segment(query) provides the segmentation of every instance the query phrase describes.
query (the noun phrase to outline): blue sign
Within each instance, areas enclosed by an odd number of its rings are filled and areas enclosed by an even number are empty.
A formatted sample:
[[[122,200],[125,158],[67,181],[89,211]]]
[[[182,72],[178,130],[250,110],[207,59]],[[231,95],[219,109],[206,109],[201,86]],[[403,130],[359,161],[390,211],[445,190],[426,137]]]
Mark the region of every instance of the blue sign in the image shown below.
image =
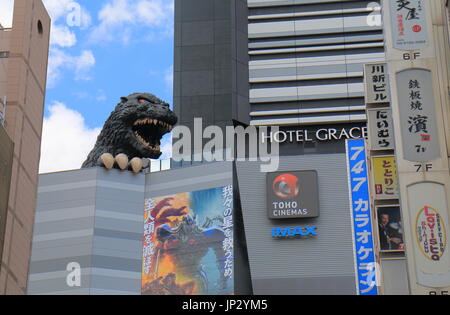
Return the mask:
[[[317,227],[315,226],[307,226],[303,228],[301,227],[297,227],[289,228],[291,227],[283,228],[272,228],[272,237],[298,237],[317,236],[317,231],[316,233]]]
[[[370,204],[369,186],[368,179],[365,143],[365,139],[358,139],[356,140],[346,140],[347,154],[347,165],[348,171],[353,233],[353,239],[355,259],[355,266],[357,278],[357,290],[360,295],[378,295],[377,280],[377,267],[375,259],[372,223],[372,216]]]

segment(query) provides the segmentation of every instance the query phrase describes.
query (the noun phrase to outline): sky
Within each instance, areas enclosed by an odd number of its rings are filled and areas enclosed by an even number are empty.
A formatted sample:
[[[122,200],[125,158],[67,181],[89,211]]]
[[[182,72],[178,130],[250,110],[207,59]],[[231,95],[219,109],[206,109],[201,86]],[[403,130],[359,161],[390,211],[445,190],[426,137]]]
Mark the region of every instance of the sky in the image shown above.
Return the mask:
[[[41,153],[40,173],[54,172],[79,168],[94,144],[103,124],[122,96],[126,96],[135,92],[150,92],[172,105],[173,59],[173,0],[42,0],[52,19],[51,37]],[[163,159],[171,156],[171,142],[170,135],[165,135],[162,143]],[[1,0],[2,4],[14,0]]]

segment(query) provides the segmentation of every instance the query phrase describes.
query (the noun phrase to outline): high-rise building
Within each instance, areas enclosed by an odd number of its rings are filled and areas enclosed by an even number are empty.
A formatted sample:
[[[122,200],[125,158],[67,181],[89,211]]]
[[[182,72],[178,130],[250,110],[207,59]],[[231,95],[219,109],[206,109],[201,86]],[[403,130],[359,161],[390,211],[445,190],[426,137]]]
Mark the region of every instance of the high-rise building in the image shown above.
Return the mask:
[[[385,59],[383,29],[381,24],[380,5],[371,0],[353,1],[317,1],[313,0],[295,1],[278,0],[274,1],[248,0],[249,14],[248,36],[249,40],[249,53],[251,121],[252,125],[307,126],[331,124],[355,124],[365,122],[365,112],[363,78],[363,65],[367,63],[381,62]]]
[[[331,129],[321,132],[309,141],[308,134],[303,141],[280,141],[282,154],[305,154],[344,152],[344,142],[341,134],[348,135],[352,128],[361,128],[351,136],[360,137],[364,132],[366,119],[364,99],[363,64],[385,61],[383,28],[381,20],[381,6],[376,2],[367,0],[357,1],[262,1],[258,0],[238,1],[221,1],[185,0],[175,2],[175,53],[174,108],[180,117],[180,124],[192,128],[194,117],[202,117],[204,125],[250,124],[256,126],[278,126],[284,131],[314,134],[324,127]]]
[[[0,30],[0,97],[1,101],[0,108],[2,125],[0,129],[6,130],[7,136],[2,133],[2,155],[6,153],[3,148],[12,149],[11,144],[3,146],[3,142],[8,136],[14,146],[12,158],[12,166],[11,177],[7,176],[5,181],[3,175],[0,184],[1,197],[8,196],[8,207],[6,212],[1,208],[0,226],[1,254],[0,281],[0,294],[25,294],[26,292],[36,198],[44,101],[45,96],[50,27],[50,18],[41,0],[16,0],[7,2],[14,5],[8,6],[8,12],[1,12],[5,20],[0,22],[2,26]],[[2,199],[0,207],[4,207],[7,203]]]
[[[202,117],[204,126],[213,125],[222,127],[240,125],[248,125],[250,121],[248,95],[249,91],[248,76],[247,27],[247,5],[245,0],[175,0],[174,103],[174,111],[179,118],[179,124],[194,129],[194,118]],[[199,152],[200,148],[194,146],[194,154]]]

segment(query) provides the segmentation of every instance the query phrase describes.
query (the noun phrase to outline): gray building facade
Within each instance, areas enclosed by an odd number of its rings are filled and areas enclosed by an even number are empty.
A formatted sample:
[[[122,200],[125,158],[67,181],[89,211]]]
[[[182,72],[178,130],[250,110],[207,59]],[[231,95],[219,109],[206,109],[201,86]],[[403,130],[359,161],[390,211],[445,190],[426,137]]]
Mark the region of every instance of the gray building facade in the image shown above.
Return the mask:
[[[107,294],[140,294],[142,239],[142,226],[143,201],[145,190],[145,176],[135,176],[130,172],[109,171],[99,168],[92,168],[75,171],[40,175],[39,180],[38,197],[34,229],[28,287],[28,294],[80,294],[84,295]],[[81,279],[79,285],[71,286],[70,277],[73,262],[79,266]]]
[[[279,171],[301,171],[316,170],[318,175],[318,182],[320,217],[305,219],[289,219],[275,220],[269,218],[266,209],[266,174],[259,171],[260,162],[237,162],[237,172],[247,244],[253,291],[257,295],[304,295],[356,294],[351,218],[347,180],[346,159],[345,154],[322,154],[318,155],[290,156],[281,157]],[[271,232],[273,228],[304,227],[302,226],[317,226],[317,236],[309,238],[274,238]]]
[[[222,127],[249,123],[249,103],[247,35],[247,5],[245,0],[175,0],[175,33],[174,88],[174,110],[179,118],[179,124],[192,127],[194,117],[202,117],[205,125],[217,125]]]
[[[28,288],[28,294],[35,295],[49,294],[68,295],[115,295],[119,294],[134,295],[141,294],[141,285],[143,264],[144,214],[145,201],[154,198],[233,185],[233,163],[224,162],[200,166],[149,173],[135,174],[131,172],[96,168],[40,175]],[[236,232],[234,239],[234,273],[238,275],[232,281],[234,292],[242,294],[251,294],[251,288],[245,244],[245,240],[241,239],[243,233]],[[233,212],[234,220],[239,227],[239,209],[237,204]],[[78,274],[81,282],[75,281]]]
[[[249,70],[251,115],[251,122],[255,125],[274,125],[285,126],[360,123],[366,121],[365,112],[363,77],[363,64],[384,61],[384,41],[380,2],[365,0],[360,1],[336,0],[304,0],[298,1],[278,0],[272,1],[248,0],[249,14]]]

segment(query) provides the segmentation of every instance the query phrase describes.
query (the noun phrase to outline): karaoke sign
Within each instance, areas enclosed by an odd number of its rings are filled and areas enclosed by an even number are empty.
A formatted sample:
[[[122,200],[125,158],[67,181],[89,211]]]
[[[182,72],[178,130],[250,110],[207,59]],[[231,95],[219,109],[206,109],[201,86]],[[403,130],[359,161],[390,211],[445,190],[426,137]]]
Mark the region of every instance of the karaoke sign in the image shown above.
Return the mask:
[[[318,178],[316,171],[286,171],[278,172],[268,173],[266,179],[266,189],[268,216],[271,219],[304,218],[313,218],[319,216]]]

